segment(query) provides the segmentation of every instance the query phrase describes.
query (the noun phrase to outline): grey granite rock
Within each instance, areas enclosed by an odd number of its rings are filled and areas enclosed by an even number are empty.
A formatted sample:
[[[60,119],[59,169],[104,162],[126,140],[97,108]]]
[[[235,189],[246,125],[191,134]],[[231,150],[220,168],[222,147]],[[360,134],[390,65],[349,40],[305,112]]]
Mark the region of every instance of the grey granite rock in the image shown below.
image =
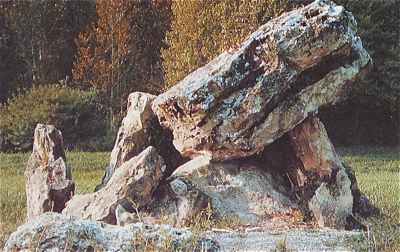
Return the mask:
[[[26,182],[27,210],[27,220],[31,219],[45,212],[50,211],[61,212],[65,206],[65,203],[74,195],[75,186],[72,180],[71,169],[66,164],[66,159],[64,151],[63,140],[61,132],[52,125],[48,125],[38,124],[35,129],[34,138],[33,150],[28,162],[25,172]]]
[[[19,227],[9,238],[5,245],[4,250],[8,252],[15,251],[44,251],[48,252],[75,251],[81,252],[86,251],[106,251],[110,252],[137,251],[178,251],[183,249],[203,251],[218,251],[218,245],[212,240],[194,235],[190,230],[174,228],[167,225],[149,225],[141,223],[130,224],[124,227],[110,225],[90,220],[84,220],[55,213],[45,213],[37,218]]]
[[[165,163],[155,148],[150,146],[144,150],[138,155],[130,159],[115,171],[110,180],[105,187],[96,192],[82,195],[76,195],[67,203],[66,207],[63,211],[63,214],[67,215],[80,217],[86,219],[101,221],[112,224],[116,224],[115,209],[119,204],[132,205],[138,208],[150,203],[152,200],[153,193],[158,186],[165,170]]]
[[[225,160],[246,157],[257,153],[296,126],[322,106],[332,105],[345,97],[346,91],[354,80],[360,77],[371,61],[357,34],[356,22],[352,14],[328,0],[317,0],[309,5],[287,13],[268,22],[251,35],[238,47],[223,53],[206,65],[193,72],[173,87],[155,99],[152,106],[162,125],[172,130],[174,137],[174,145],[182,155],[193,158],[200,155],[208,155],[214,160]]]
[[[217,162],[212,162],[208,156],[202,156],[194,159],[177,168],[168,180],[171,181],[170,184],[182,184],[185,189],[187,184],[208,196],[211,200],[211,206],[217,217],[223,219],[234,220],[243,225],[252,225],[266,221],[272,218],[272,216],[290,214],[297,209],[297,204],[287,195],[287,188],[283,187],[282,179],[275,177],[268,171],[268,167],[256,163],[235,161]]]

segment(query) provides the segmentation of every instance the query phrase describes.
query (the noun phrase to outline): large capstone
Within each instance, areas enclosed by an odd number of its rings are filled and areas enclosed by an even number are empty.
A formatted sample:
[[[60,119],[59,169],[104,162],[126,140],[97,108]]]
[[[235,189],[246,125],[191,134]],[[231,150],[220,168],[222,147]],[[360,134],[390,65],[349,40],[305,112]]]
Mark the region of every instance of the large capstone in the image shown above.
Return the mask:
[[[75,187],[74,183],[72,180],[71,169],[66,164],[66,160],[63,143],[63,138],[61,132],[52,125],[47,125],[39,124],[35,127],[33,150],[28,162],[25,172],[26,182],[27,208],[27,218],[28,220],[48,211],[61,212],[64,208],[67,201],[73,196]]]
[[[353,81],[358,78],[371,61],[357,34],[356,22],[352,14],[330,1],[318,0],[309,5],[290,12],[268,22],[251,35],[238,47],[222,54],[203,67],[199,68],[167,91],[156,98],[152,106],[162,125],[172,130],[174,137],[174,145],[182,155],[193,158],[200,155],[210,156],[212,160],[225,160],[246,157],[260,152],[267,146],[299,124],[311,114],[318,111],[320,107],[336,103],[345,97],[346,91]]]

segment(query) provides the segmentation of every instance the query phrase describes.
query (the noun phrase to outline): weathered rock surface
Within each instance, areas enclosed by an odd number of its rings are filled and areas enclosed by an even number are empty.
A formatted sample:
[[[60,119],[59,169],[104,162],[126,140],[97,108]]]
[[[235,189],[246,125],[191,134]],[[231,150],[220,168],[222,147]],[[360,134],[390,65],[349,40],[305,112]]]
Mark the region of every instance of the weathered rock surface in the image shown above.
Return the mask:
[[[330,177],[333,171],[343,168],[340,158],[336,153],[332,144],[328,137],[326,130],[322,122],[316,116],[311,116],[305,120],[291,131],[288,134],[290,143],[294,150],[295,156],[299,159],[301,166],[301,170],[304,172],[312,172],[322,178],[325,177]],[[300,186],[305,181],[299,181]]]
[[[341,231],[330,229],[300,229],[278,230],[272,231],[268,229],[259,228],[258,230],[250,231],[214,232],[210,232],[210,237],[218,243],[222,251],[308,251],[324,251],[328,252],[347,251],[359,251],[364,249],[367,250],[367,242],[366,242],[362,232],[356,231]]]
[[[354,17],[340,6],[326,0],[318,0],[308,5],[276,18],[261,27],[236,49],[222,54],[203,67],[196,70],[172,88],[155,99],[152,107],[162,124],[173,131],[175,148],[185,156],[192,157],[208,154],[213,160],[225,160],[249,156],[262,151],[264,147],[288,132],[322,106],[334,104],[344,97],[345,92],[349,86],[369,64],[371,60],[356,33],[356,23]]]
[[[344,169],[339,169],[333,178],[332,178],[333,182],[324,182],[319,186],[314,195],[309,202],[309,207],[317,221],[320,227],[328,227],[342,229],[346,228],[348,222],[347,218],[352,215],[353,199],[351,188],[351,183]]]
[[[139,92],[129,94],[127,106],[127,113],[123,120],[118,132],[115,144],[111,154],[110,163],[105,172],[101,184],[96,187],[96,191],[105,186],[117,168],[127,161],[141,152],[148,146],[153,146],[158,149],[166,162],[167,166],[175,166],[179,164],[181,158],[172,145],[172,141],[168,135],[168,133],[163,131],[157,120],[157,118],[151,109],[151,105],[156,96],[147,93]],[[166,145],[170,146],[167,148],[162,148]]]
[[[149,131],[151,127],[151,123],[154,118],[154,115],[151,109],[152,102],[155,98],[155,96],[150,94],[139,92],[134,92],[129,95],[127,105],[127,113],[123,120],[118,132],[114,147],[111,153],[110,163],[107,168],[101,184],[98,188],[99,189],[104,186],[110,179],[115,170],[122,165],[122,164],[138,154],[145,148],[150,145],[150,136]]]
[[[166,225],[148,225],[141,223],[132,224],[125,227],[115,226],[89,220],[84,220],[77,218],[54,213],[46,213],[34,220],[19,227],[17,231],[12,234],[5,245],[4,251],[93,251],[157,251],[178,251],[184,247],[191,251],[197,248],[200,251],[218,251],[218,245],[210,239],[195,236],[189,229],[179,229]]]
[[[199,216],[202,215],[211,204],[211,198],[202,191],[192,185],[190,181],[179,179],[174,179],[168,183],[160,186],[157,190],[157,195],[156,193],[157,200],[146,209],[147,214],[159,221],[177,226],[186,226],[191,224],[195,224],[194,222],[199,219]]]
[[[294,167],[290,174],[292,180],[297,187],[301,189],[303,193],[306,193],[307,187],[312,188],[313,185],[317,184],[317,186],[324,181],[329,181],[332,176],[339,170],[344,168],[341,160],[339,156],[336,152],[328,136],[325,128],[322,122],[316,116],[310,116],[287,134],[287,144],[293,149],[290,151],[286,150],[292,157],[292,167]]]
[[[132,213],[125,208],[122,204],[119,204],[116,208],[115,212],[116,220],[116,224],[120,226],[125,226],[129,224],[140,222],[144,223],[145,224],[161,224],[160,220],[152,217],[151,216],[143,215],[143,213],[138,210],[136,212],[136,210]],[[166,224],[168,223],[163,223]]]
[[[274,176],[268,172],[267,168],[259,164],[255,164],[248,162],[230,161],[232,162],[212,162],[208,156],[200,156],[186,163],[180,167],[173,173],[169,179],[169,185],[173,188],[175,192],[185,192],[183,193],[177,193],[184,199],[190,202],[192,197],[188,197],[186,193],[189,188],[193,188],[206,195],[211,199],[211,206],[213,211],[217,217],[237,221],[241,224],[252,224],[261,223],[272,218],[272,216],[290,214],[297,209],[297,205],[284,193],[288,191],[283,185],[282,179]]]
[[[27,220],[49,211],[61,212],[65,206],[65,203],[73,196],[75,187],[73,182],[70,168],[66,164],[66,159],[64,151],[63,140],[61,132],[51,125],[38,124],[35,129],[34,136],[33,152],[30,157],[25,171],[26,183],[27,207]]]
[[[272,144],[266,147],[261,155],[257,156],[260,162],[264,163],[274,171],[282,174],[286,174],[290,184],[290,191],[295,197],[305,217],[314,217],[321,227],[329,227],[342,229],[352,227],[352,213],[359,213],[360,207],[364,208],[361,212],[365,213],[373,211],[372,207],[365,204],[367,201],[361,194],[358,188],[356,179],[349,168],[344,167],[340,157],[336,152],[332,144],[329,139],[323,123],[315,116],[310,116],[297,126]]]
[[[66,207],[63,211],[63,214],[80,217],[86,219],[101,221],[111,224],[116,224],[115,210],[118,205],[122,204],[139,208],[151,202],[154,190],[157,188],[165,170],[165,164],[155,148],[150,146],[136,156],[124,163],[115,171],[110,180],[105,187],[96,192],[82,195],[76,195],[68,202]]]
[[[290,132],[288,134],[289,141],[293,148],[295,155],[298,159],[297,166],[291,174],[292,178],[301,194],[301,198],[305,201],[309,201],[308,205],[318,223],[322,227],[346,228],[347,218],[352,214],[353,206],[353,198],[351,185],[351,181],[340,159],[328,137],[327,133],[323,124],[317,117],[310,117]]]

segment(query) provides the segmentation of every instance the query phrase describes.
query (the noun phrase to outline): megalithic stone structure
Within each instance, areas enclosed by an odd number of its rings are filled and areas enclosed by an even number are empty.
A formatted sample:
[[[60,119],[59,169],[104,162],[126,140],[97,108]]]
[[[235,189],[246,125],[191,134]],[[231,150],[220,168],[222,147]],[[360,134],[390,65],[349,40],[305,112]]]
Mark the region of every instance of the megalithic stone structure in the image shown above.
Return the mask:
[[[320,0],[274,19],[262,26],[237,47],[220,55],[204,66],[196,70],[170,89],[156,98],[152,106],[162,125],[172,130],[176,149],[184,156],[192,158],[202,155],[206,155],[217,161],[247,157],[259,152],[289,131],[323,106],[332,105],[344,98],[346,91],[354,80],[360,76],[372,61],[357,35],[356,21],[350,12],[330,1]]]
[[[39,124],[35,127],[33,150],[28,162],[25,172],[26,182],[27,208],[27,218],[30,219],[36,217],[42,213],[51,211],[60,212],[64,209],[66,202],[74,195],[75,185],[72,180],[72,176],[70,167],[66,165],[66,160],[63,143],[63,138],[61,132],[52,125],[47,125]]]

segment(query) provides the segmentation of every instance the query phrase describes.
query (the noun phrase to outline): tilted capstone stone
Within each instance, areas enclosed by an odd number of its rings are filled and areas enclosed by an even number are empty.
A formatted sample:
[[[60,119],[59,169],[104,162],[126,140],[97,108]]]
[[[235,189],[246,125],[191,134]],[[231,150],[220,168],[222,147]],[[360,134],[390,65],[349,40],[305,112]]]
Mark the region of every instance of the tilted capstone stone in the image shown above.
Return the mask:
[[[321,107],[334,104],[344,98],[346,91],[354,80],[358,78],[371,61],[357,34],[356,22],[352,14],[330,1],[318,0],[309,5],[287,13],[265,24],[247,38],[240,46],[220,55],[206,65],[196,70],[170,89],[156,98],[152,106],[162,125],[172,130],[174,137],[174,145],[181,154],[191,158],[201,155],[208,155],[214,160],[224,160],[241,158],[253,155],[262,151],[266,145],[270,144],[292,129]]]

